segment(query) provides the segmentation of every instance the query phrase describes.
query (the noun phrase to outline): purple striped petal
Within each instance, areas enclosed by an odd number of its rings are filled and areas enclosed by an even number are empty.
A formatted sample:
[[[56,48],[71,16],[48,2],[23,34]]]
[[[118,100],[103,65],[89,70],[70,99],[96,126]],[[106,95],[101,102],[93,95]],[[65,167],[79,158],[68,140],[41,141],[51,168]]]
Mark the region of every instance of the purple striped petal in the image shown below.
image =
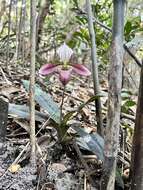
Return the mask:
[[[57,52],[59,56],[61,61],[64,62],[68,62],[70,60],[72,53],[73,55],[73,50],[68,46],[64,43],[64,44],[60,46]]]
[[[59,78],[62,84],[65,85],[68,83],[71,77],[71,75],[72,69],[66,70],[62,70],[62,69],[58,71],[59,75]]]
[[[80,75],[85,76],[90,76],[91,74],[91,73],[84,65],[80,64],[72,64],[73,70],[74,72]]]
[[[51,64],[46,64],[44,65],[40,68],[39,73],[41,75],[46,75],[51,74],[57,71],[57,65]]]

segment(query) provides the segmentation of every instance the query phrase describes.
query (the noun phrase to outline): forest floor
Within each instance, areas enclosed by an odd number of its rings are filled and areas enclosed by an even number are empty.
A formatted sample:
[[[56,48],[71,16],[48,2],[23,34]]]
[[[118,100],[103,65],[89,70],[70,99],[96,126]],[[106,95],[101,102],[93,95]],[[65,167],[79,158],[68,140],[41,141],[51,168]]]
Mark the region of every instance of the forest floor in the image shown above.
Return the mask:
[[[36,123],[37,143],[37,167],[33,168],[30,163],[29,123],[29,113],[27,116],[25,112],[17,112],[20,114],[15,114],[17,108],[15,106],[13,110],[9,108],[9,112],[7,128],[6,142],[0,144],[0,190],[80,190],[84,189],[89,190],[97,190],[99,187],[99,183],[102,172],[101,167],[101,162],[93,152],[82,148],[77,144],[74,137],[77,133],[70,127],[67,134],[70,134],[71,139],[67,144],[63,145],[59,144],[57,140],[57,133],[46,111],[36,102],[36,110],[43,114],[45,116],[38,115]],[[9,74],[6,69],[3,63],[0,72],[0,92],[9,99],[10,106],[19,105],[23,106],[23,110],[25,105],[29,106],[29,95],[26,91],[21,80],[29,79],[29,70],[20,66],[19,68],[13,67],[9,67]],[[77,107],[82,103],[87,101],[93,94],[93,88],[90,79],[84,80],[76,78],[68,84],[68,85],[64,102],[64,113],[74,110]],[[93,102],[82,109],[82,111],[72,119],[71,123],[81,127],[88,134],[96,133],[95,118],[95,107]],[[62,94],[62,87],[59,83],[58,79],[54,76],[44,82],[37,74],[36,81],[43,90],[51,95],[55,102],[60,105]],[[121,165],[128,169],[130,164],[129,157],[130,150],[126,151],[125,150],[121,152],[120,159],[122,164]],[[102,87],[106,95],[102,99],[102,103],[106,108],[107,98],[107,92],[106,91],[107,87],[106,80],[102,80]],[[118,180],[117,189],[128,189],[128,184],[123,188],[122,181]],[[106,122],[106,117],[104,116],[105,124]],[[133,125],[132,120],[129,124]],[[92,183],[94,183],[94,188],[92,184]]]

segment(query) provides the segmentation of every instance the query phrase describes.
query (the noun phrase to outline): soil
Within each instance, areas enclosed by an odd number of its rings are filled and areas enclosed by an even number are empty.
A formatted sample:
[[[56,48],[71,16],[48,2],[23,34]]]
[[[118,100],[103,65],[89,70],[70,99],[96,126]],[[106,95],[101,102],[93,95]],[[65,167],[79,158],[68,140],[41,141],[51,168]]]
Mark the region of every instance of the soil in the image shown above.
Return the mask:
[[[13,172],[8,169],[14,161],[16,157],[16,153],[18,148],[13,144],[9,142],[5,142],[4,146],[1,142],[0,161],[0,190],[82,190],[84,185],[84,171],[82,167],[79,165],[78,161],[72,159],[68,157],[67,156],[63,150],[60,145],[54,145],[53,148],[47,149],[48,154],[45,164],[43,164],[40,160],[37,160],[37,169],[33,168],[30,164],[29,160],[26,161],[27,158],[23,160],[23,161],[19,163],[20,167],[17,171]]]
[[[34,185],[33,184],[33,183],[36,179],[36,175],[34,175],[32,168],[33,167],[28,166],[28,165],[22,168],[18,171],[14,173],[10,173],[12,172],[8,171],[8,167],[11,165],[15,158],[15,155],[16,149],[11,143],[7,142],[3,145],[2,143],[1,145],[0,158],[0,190],[23,190],[27,189],[28,190],[33,190]]]

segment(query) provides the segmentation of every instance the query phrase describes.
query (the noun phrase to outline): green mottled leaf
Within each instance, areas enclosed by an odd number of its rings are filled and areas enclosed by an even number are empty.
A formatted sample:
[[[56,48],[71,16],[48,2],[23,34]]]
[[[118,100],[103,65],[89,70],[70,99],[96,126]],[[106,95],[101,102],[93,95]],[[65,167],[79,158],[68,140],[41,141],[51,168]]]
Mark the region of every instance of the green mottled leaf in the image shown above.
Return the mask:
[[[80,137],[77,137],[76,139],[76,143],[77,141],[78,145],[84,149],[89,151],[95,154],[98,158],[99,159],[103,161],[104,159],[104,140],[100,135],[96,133],[89,134],[83,129],[85,128],[75,127],[74,124],[70,127],[75,130]]]
[[[25,105],[19,105],[13,104],[9,104],[8,114],[13,117],[18,118],[27,119],[29,120],[30,118],[29,107]],[[48,116],[46,114],[42,113],[38,112],[40,111],[35,111],[35,120],[41,122],[46,121],[44,120],[48,119]]]
[[[59,109],[57,104],[55,103],[50,95],[45,92],[36,84],[35,87],[35,99],[38,104],[44,109],[48,112],[52,120],[53,119],[56,123],[60,123],[60,109]],[[29,90],[29,81],[25,80],[23,80],[24,87],[25,87],[28,92]]]

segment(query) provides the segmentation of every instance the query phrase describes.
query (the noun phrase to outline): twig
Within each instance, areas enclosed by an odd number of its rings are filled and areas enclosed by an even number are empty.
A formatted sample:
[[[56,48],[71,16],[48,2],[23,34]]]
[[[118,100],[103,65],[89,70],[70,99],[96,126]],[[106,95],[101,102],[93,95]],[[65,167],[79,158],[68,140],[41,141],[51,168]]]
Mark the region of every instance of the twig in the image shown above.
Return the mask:
[[[11,83],[7,78],[2,68],[0,67],[1,72],[3,76],[3,77],[8,85],[11,85]]]
[[[126,44],[123,45],[124,48],[127,52],[135,61],[140,68],[142,65],[141,61],[130,51]]]
[[[46,121],[41,127],[37,133],[36,132],[36,137],[38,135],[43,128],[45,128],[48,123],[50,119],[50,116]]]
[[[39,190],[40,180],[41,176],[39,174],[38,179],[36,190]]]
[[[85,173],[84,178],[84,190],[87,190],[87,177]]]
[[[8,169],[13,165],[17,163],[20,158],[23,154],[26,149],[27,149],[30,144],[30,142],[27,143],[27,144],[18,156],[14,161],[6,170],[4,173],[0,178],[1,179],[8,173]]]
[[[17,163],[18,163],[19,160],[23,154],[26,149],[27,151],[29,144],[30,146],[30,142],[29,141],[26,145],[17,157],[11,165],[13,165]]]
[[[41,157],[42,163],[45,164],[45,161],[43,159],[42,151],[40,147],[36,141],[36,146],[37,150],[39,153]]]
[[[104,28],[110,32],[112,32],[112,29],[105,25],[101,22],[98,20],[94,18],[93,21],[94,22],[95,22],[99,25]]]
[[[93,16],[91,17],[93,20],[93,22],[95,22],[99,25],[105,29],[110,32],[112,32],[112,29],[104,24],[94,17]],[[87,14],[88,13],[84,11],[78,7],[77,10],[77,14],[81,14],[86,16]]]

